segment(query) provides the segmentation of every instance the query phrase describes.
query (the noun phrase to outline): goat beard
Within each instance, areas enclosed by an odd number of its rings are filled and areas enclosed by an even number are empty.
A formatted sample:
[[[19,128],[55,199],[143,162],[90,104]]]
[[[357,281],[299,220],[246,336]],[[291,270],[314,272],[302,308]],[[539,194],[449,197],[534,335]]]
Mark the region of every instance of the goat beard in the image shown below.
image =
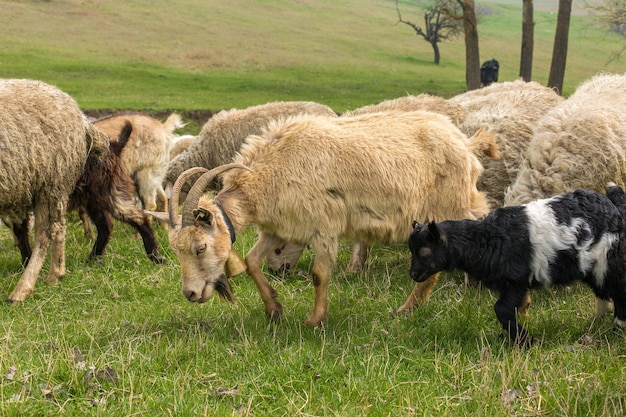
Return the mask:
[[[231,302],[235,301],[231,286],[227,277],[223,273],[214,284],[214,289],[218,294],[220,298]]]

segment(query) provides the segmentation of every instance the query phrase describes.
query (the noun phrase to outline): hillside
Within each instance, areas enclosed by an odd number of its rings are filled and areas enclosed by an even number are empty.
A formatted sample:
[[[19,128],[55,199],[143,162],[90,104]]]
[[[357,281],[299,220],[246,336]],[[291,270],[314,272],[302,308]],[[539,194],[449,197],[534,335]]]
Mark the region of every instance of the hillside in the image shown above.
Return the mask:
[[[0,0],[4,22],[0,27],[3,49],[0,53],[0,72],[3,77],[38,78],[56,84],[74,96],[84,108],[224,108],[282,99],[311,99],[329,104],[339,111],[406,93],[432,92],[444,96],[456,94],[464,89],[464,45],[462,39],[441,43],[442,63],[438,66],[432,64],[432,49],[406,25],[396,24],[395,2],[391,0],[275,0],[252,2],[242,0],[132,1],[113,0],[100,2],[86,0],[16,1]],[[626,60],[611,60],[624,38],[592,26],[590,17],[576,7],[572,26],[564,93],[569,94],[582,80],[599,71],[625,71]],[[500,81],[516,79],[518,73],[521,18],[519,2],[512,0],[488,0],[477,4],[485,13],[479,20],[481,60],[496,58],[501,62]],[[556,15],[556,0],[536,0],[535,58],[533,77],[541,83],[547,82]],[[400,2],[404,17],[420,23],[422,17],[412,0]]]

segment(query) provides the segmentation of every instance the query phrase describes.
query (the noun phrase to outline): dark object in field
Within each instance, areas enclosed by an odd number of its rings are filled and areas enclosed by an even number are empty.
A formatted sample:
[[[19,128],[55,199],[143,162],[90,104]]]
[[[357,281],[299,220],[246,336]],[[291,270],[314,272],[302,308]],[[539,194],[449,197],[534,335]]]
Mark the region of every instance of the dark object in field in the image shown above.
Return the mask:
[[[481,82],[482,86],[487,86],[494,82],[498,82],[499,67],[499,63],[495,58],[490,60],[486,61],[482,64],[480,71]]]
[[[436,222],[424,226],[414,222],[414,229],[409,239],[409,245],[412,255],[410,274],[413,280],[420,282],[440,271],[458,269],[468,273],[487,287],[498,292],[499,296],[494,308],[503,329],[515,343],[524,345],[532,343],[532,336],[517,322],[516,311],[525,308],[530,287],[560,285],[582,280],[590,287],[599,299],[614,301],[615,327],[623,328],[626,318],[626,257],[624,208],[626,210],[626,198],[622,189],[611,183],[607,189],[607,196],[586,190],[580,190],[547,199],[537,200],[526,205],[506,207],[495,210],[483,219]]]

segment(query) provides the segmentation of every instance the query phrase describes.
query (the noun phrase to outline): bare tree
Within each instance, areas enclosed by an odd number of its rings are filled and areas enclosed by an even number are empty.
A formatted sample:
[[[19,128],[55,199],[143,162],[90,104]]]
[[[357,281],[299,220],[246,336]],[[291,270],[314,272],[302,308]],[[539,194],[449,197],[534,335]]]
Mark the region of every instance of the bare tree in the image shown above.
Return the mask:
[[[404,20],[399,9],[398,0],[396,0],[396,8],[398,15],[398,23],[402,23],[409,26],[420,36],[432,46],[434,57],[434,62],[437,66],[440,62],[440,57],[439,42],[457,37],[461,33],[462,27],[459,21],[451,17],[446,11],[449,8],[450,0],[437,0],[426,6],[424,13],[424,26],[422,27],[408,20]]]
[[[594,12],[596,21],[612,30],[613,30],[623,35],[626,34],[626,0],[604,0],[599,5],[596,1],[592,4],[585,2],[586,7]]]
[[[572,4],[572,0],[559,0],[559,6],[557,18],[557,24],[550,72],[548,82],[548,86],[555,89],[562,95],[563,84],[566,62],[568,46],[568,38],[570,21]]]
[[[601,25],[623,35],[626,35],[626,0],[604,0],[600,5],[596,2],[591,4],[585,0],[585,6],[592,11],[595,16],[595,20]],[[612,53],[610,58],[604,65],[608,65],[613,61],[619,59],[626,50],[626,44],[623,44],[616,52]]]
[[[534,42],[534,11],[533,0],[523,0],[522,41],[521,48],[519,76],[525,81],[531,81],[532,73]]]

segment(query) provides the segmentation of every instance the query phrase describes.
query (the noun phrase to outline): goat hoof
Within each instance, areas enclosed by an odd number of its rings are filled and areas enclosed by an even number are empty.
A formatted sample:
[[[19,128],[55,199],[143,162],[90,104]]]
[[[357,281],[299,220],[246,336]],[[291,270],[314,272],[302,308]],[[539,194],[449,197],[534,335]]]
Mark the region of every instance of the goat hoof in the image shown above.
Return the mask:
[[[281,318],[282,314],[282,306],[279,304],[270,309],[266,309],[266,315],[269,320],[273,322],[277,321]]]
[[[166,263],[166,259],[164,257],[158,256],[150,256],[150,260],[151,259],[153,263],[158,264],[164,264]]]

